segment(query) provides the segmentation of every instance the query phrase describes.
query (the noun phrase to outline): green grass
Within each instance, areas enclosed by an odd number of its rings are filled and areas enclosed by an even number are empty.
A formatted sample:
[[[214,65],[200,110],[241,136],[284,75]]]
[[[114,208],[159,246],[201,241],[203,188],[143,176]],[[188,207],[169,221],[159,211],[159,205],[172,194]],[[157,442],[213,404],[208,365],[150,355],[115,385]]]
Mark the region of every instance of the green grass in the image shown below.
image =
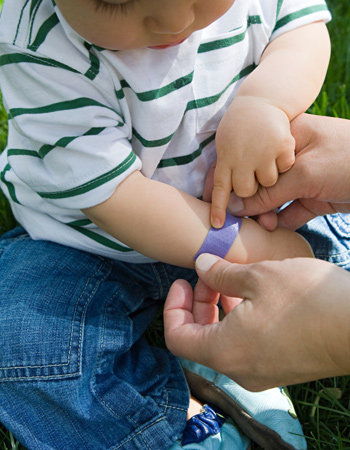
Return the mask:
[[[302,423],[308,443],[310,449],[325,450],[350,450],[350,376],[327,379],[293,386],[289,390],[294,402],[297,412]],[[329,0],[328,4],[333,14],[333,20],[329,25],[332,42],[332,56],[329,71],[322,91],[310,111],[316,114],[328,115],[350,119],[350,0]],[[13,227],[15,223],[5,198],[0,192],[0,234]],[[23,449],[10,433],[0,426],[0,450],[6,450]],[[0,152],[5,147],[7,135],[6,115],[0,101]],[[157,323],[148,336],[153,340],[161,337],[161,328]]]

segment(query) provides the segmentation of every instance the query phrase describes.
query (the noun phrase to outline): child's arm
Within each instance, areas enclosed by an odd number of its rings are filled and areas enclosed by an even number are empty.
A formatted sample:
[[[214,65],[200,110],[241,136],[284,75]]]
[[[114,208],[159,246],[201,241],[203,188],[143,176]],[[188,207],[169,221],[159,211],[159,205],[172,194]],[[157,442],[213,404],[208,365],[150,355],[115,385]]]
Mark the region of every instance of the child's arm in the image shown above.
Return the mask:
[[[225,114],[218,128],[216,140],[217,150],[217,163],[215,171],[212,201],[211,221],[214,226],[222,226],[230,192],[233,188],[238,196],[247,197],[254,194],[259,183],[265,186],[272,186],[277,180],[278,174],[289,169],[294,161],[294,140],[290,132],[289,122],[309,107],[315,99],[322,85],[327,69],[330,52],[329,37],[325,23],[317,22],[286,33],[273,40],[267,47],[258,66],[244,81],[240,87],[235,98]]]
[[[152,258],[172,264],[187,267],[194,267],[193,258],[201,246],[207,235],[210,225],[210,204],[200,200],[166,184],[146,178],[137,170],[124,180],[108,200],[96,206],[87,209],[83,212],[95,223],[110,234],[132,248]],[[226,259],[236,262],[251,262],[264,259],[282,259],[286,257],[301,256],[313,256],[307,242],[297,234],[284,229],[278,229],[273,232],[266,231],[251,219],[243,219],[241,230],[228,253]]]

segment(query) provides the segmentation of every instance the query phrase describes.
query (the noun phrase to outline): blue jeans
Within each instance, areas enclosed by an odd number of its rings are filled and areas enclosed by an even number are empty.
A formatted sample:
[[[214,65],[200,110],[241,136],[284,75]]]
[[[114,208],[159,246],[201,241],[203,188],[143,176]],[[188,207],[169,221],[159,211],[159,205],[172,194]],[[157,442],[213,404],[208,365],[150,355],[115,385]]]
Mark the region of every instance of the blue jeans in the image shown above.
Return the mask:
[[[195,271],[162,264],[128,264],[103,258],[45,241],[34,241],[20,228],[5,234],[0,241],[0,334],[1,338],[0,363],[0,420],[29,449],[148,449],[167,449],[175,439],[181,438],[185,424],[189,398],[188,388],[177,359],[165,349],[149,345],[143,334],[164,300],[172,282],[179,277],[195,282]]]
[[[297,231],[305,237],[313,248],[316,258],[325,260],[333,263],[349,271],[350,269],[350,254],[349,250],[350,246],[350,214],[335,214],[313,219]]]
[[[149,345],[143,333],[162,304],[173,281],[178,278],[186,278],[193,286],[197,278],[194,271],[163,264],[129,264],[111,260],[45,241],[33,241],[20,227],[2,236],[0,240],[0,420],[28,449],[88,449],[166,449],[176,440],[181,438],[185,423],[189,397],[188,388],[178,361],[167,350]],[[316,253],[350,269],[350,215],[315,219],[300,231],[311,241]]]

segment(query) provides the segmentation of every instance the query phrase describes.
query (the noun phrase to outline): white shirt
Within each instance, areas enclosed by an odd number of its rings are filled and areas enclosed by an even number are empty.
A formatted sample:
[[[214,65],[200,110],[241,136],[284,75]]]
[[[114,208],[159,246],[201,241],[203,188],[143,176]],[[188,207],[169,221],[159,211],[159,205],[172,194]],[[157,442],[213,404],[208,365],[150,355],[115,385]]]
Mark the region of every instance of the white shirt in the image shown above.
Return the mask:
[[[230,10],[205,29],[195,32],[182,44],[164,49],[144,49],[128,51],[112,51],[101,49],[88,43],[69,26],[51,0],[43,0],[34,7],[27,0],[5,0],[0,21],[0,86],[9,116],[9,132],[8,145],[0,159],[0,183],[17,219],[34,239],[45,239],[112,258],[135,262],[151,261],[110,236],[87,219],[80,210],[104,202],[128,175],[138,169],[147,177],[172,185],[197,197],[201,196],[206,172],[215,158],[215,131],[227,107],[231,102],[240,83],[257,65],[267,44],[281,34],[311,22],[331,19],[324,0],[236,0]]]

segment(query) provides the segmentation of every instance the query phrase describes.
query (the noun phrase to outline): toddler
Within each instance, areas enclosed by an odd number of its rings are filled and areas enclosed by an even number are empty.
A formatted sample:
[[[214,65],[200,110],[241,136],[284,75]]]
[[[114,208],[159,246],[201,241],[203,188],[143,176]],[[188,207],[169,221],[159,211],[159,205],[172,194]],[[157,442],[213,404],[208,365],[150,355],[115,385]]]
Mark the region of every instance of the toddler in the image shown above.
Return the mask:
[[[149,346],[143,335],[174,279],[181,277],[195,284],[194,258],[200,251],[212,251],[238,263],[298,256],[313,256],[309,245],[300,235],[281,228],[269,233],[251,219],[236,219],[225,213],[231,190],[244,197],[254,193],[258,183],[268,186],[276,182],[278,174],[290,168],[294,160],[294,143],[289,126],[290,120],[307,109],[318,94],[326,72],[329,56],[328,35],[324,24],[330,17],[324,0],[124,0],[5,0],[0,23],[0,81],[9,120],[8,145],[0,160],[1,186],[21,227],[0,239],[1,275],[4,285],[0,293],[1,333],[6,338],[0,363],[3,412],[0,419],[28,448],[142,448],[163,449],[182,437],[188,409],[187,385],[179,362],[165,350]],[[217,157],[211,205],[201,200],[205,176]],[[287,431],[280,440],[297,446],[294,435]],[[235,434],[236,448],[246,448],[246,439]]]

